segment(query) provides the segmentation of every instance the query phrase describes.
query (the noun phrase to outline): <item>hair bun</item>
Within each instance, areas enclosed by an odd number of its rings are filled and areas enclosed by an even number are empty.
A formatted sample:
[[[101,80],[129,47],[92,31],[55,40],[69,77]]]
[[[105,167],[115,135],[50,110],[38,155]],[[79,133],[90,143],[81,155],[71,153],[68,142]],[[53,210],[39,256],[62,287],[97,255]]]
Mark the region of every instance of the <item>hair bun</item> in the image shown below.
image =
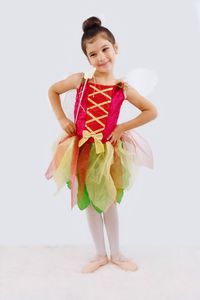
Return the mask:
[[[90,29],[94,27],[100,27],[101,25],[101,20],[99,18],[92,16],[94,17],[91,17],[87,19],[83,22],[82,27],[83,31],[85,32]]]

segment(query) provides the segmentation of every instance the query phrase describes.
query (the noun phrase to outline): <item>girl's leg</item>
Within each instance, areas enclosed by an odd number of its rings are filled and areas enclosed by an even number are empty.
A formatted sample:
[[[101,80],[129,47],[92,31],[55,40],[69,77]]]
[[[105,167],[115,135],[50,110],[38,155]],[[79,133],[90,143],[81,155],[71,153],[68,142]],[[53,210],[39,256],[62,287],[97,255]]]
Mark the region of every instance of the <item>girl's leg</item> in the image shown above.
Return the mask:
[[[104,221],[108,237],[110,247],[111,257],[111,261],[116,264],[121,268],[124,270],[129,271],[136,271],[137,267],[136,263],[127,258],[120,252],[119,245],[119,227],[118,216],[117,207],[116,203],[113,203],[111,207],[105,212],[103,213],[104,215]]]
[[[115,203],[113,203],[109,209],[105,212],[103,213],[105,225],[109,243],[111,257],[118,257],[120,253],[119,246],[119,225],[117,208]]]
[[[106,251],[104,238],[103,225],[103,219],[101,214],[95,211],[95,210],[90,204],[86,209],[87,218],[89,227],[93,238],[96,249],[96,257],[90,261],[87,265],[83,267],[82,272],[84,273],[88,273],[93,272],[99,268],[100,267],[108,263],[109,262]]]
[[[92,235],[96,250],[97,256],[103,256],[107,255],[106,252],[105,242],[104,238],[103,225],[103,219],[101,214],[95,211],[95,210],[90,204],[86,209],[87,219],[91,234]]]

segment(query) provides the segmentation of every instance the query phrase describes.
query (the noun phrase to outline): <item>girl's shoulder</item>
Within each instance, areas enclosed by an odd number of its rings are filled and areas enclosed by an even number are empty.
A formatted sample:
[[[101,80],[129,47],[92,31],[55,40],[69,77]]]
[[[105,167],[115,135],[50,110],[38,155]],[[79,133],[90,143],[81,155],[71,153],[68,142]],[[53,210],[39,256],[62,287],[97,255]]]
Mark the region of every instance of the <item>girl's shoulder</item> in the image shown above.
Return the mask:
[[[124,93],[125,99],[127,98],[127,90],[129,85],[128,84],[124,79],[119,79],[117,83],[115,84],[119,87],[118,88],[122,89]]]
[[[84,77],[84,73],[82,72],[77,72],[79,73],[75,73],[70,76],[72,79],[74,84],[74,88],[77,89],[78,89],[82,82]]]
[[[54,83],[49,87],[49,90],[55,91],[56,93],[61,94],[73,89],[76,89],[80,82],[83,75],[83,73],[74,73],[70,75],[69,75],[65,78]]]

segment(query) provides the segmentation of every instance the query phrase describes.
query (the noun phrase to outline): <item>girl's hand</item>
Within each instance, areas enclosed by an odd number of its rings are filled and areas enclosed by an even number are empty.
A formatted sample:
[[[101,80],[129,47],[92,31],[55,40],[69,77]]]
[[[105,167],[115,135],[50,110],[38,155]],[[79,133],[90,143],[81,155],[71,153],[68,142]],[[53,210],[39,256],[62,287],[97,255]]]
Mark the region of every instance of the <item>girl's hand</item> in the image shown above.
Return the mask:
[[[60,125],[67,134],[71,135],[75,135],[76,133],[76,129],[75,125],[70,119],[66,118],[63,118],[59,120]]]
[[[108,138],[108,139],[111,143],[116,144],[117,140],[119,140],[121,137],[124,131],[123,126],[121,125],[117,125],[113,131]]]

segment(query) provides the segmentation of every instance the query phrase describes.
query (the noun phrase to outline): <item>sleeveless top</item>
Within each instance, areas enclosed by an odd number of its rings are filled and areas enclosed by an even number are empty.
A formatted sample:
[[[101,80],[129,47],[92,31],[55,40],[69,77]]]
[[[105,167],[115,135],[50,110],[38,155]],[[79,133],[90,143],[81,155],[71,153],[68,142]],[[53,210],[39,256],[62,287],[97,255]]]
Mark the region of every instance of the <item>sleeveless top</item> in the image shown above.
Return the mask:
[[[77,115],[76,123],[75,121],[76,129],[76,133],[81,145],[87,141],[90,142],[96,142],[98,139],[102,143],[107,142],[107,139],[116,126],[120,111],[121,106],[125,98],[125,90],[126,82],[120,82],[114,85],[104,85],[95,83],[88,81],[85,84],[85,80],[83,77],[81,84],[77,90],[76,99],[74,110],[74,120]],[[82,95],[81,106],[80,101]],[[78,107],[80,104],[79,110],[78,112]]]

